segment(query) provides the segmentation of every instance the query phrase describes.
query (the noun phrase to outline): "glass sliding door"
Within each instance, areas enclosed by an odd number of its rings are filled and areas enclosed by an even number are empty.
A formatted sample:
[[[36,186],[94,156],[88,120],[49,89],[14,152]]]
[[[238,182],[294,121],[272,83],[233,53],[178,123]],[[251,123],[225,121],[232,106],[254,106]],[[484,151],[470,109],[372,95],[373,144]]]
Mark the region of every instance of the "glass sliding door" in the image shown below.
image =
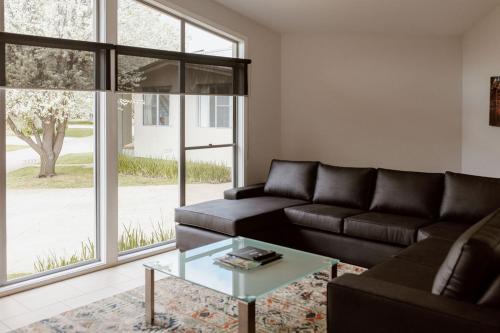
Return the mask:
[[[54,90],[20,90],[10,89],[5,92],[5,110],[6,231],[7,281],[24,278],[99,259],[98,224],[96,209],[96,174],[95,170],[96,142],[96,95],[92,92]],[[14,85],[30,83],[33,89],[40,87],[51,87],[59,89],[85,89],[93,85],[95,66],[93,56],[87,52],[34,47],[6,46],[7,65],[6,72],[8,82]],[[67,1],[63,0],[4,0],[5,31],[32,35],[93,41],[96,35],[95,27],[94,4],[92,0]]]

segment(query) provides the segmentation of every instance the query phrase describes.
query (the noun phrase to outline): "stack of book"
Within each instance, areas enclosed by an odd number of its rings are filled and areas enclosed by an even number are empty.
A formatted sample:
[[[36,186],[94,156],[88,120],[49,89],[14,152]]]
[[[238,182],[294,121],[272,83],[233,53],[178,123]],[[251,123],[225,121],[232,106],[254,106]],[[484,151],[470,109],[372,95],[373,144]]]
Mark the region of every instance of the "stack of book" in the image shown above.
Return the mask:
[[[261,249],[249,246],[244,248],[231,252],[221,257],[215,258],[215,263],[228,267],[241,269],[248,270],[258,267],[282,258],[282,254],[277,253],[274,251]]]

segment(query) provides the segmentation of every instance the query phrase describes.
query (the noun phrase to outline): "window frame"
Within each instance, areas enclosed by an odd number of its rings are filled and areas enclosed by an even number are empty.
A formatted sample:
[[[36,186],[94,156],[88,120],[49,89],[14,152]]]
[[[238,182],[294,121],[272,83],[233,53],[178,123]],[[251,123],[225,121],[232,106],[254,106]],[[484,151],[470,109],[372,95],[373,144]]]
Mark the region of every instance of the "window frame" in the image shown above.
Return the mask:
[[[123,263],[175,249],[175,241],[156,245],[118,254],[117,244],[118,240],[118,172],[117,166],[118,152],[117,113],[118,107],[115,93],[116,83],[105,77],[98,81],[112,88],[109,90],[96,92],[96,109],[94,131],[94,191],[96,199],[96,260],[83,262],[40,274],[24,280],[15,280],[7,283],[6,222],[6,204],[5,195],[0,201],[0,297],[94,271],[111,267]],[[195,149],[233,147],[233,186],[243,185],[244,175],[239,173],[244,171],[245,160],[244,145],[245,141],[244,134],[245,119],[244,112],[247,106],[246,98],[242,97],[232,96],[232,107],[233,141],[227,144],[190,147],[185,146],[185,95],[181,94],[181,101],[179,139],[179,171],[179,205],[184,207],[186,192],[186,152]],[[230,38],[223,30],[185,14],[176,12],[164,5],[162,0],[134,0],[181,20],[181,52],[185,52],[185,25],[188,23],[234,43],[233,58],[239,58],[244,52],[246,39],[238,37]],[[92,0],[94,7],[94,40],[101,43],[117,44],[118,24],[118,0]],[[6,171],[5,122],[0,122],[0,191],[6,191]],[[106,51],[110,53],[110,72],[116,74],[116,50],[111,48]],[[4,1],[0,0],[0,31],[4,31]],[[0,106],[5,105],[5,90],[0,90]],[[5,107],[0,107],[0,116],[4,115]],[[168,124],[159,126],[170,126],[170,112]]]

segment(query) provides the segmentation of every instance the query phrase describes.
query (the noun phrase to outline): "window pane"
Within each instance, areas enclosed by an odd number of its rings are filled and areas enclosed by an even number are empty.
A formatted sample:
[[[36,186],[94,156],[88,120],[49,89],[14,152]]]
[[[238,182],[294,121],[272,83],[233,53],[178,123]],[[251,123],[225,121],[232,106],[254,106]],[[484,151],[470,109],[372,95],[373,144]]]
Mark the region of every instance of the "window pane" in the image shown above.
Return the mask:
[[[9,280],[47,271],[96,258],[96,235],[94,169],[94,134],[95,128],[94,93],[86,92],[15,90],[6,90],[7,126],[6,130],[7,212],[7,267]]]
[[[117,90],[121,92],[149,92],[172,93],[179,93],[179,62],[170,60],[123,55],[118,55],[118,85]]]
[[[186,204],[192,204],[215,199],[221,199],[225,190],[233,187],[232,181],[233,169],[233,147],[225,147],[223,148],[217,148],[193,150],[187,150],[186,155]]]
[[[233,143],[233,139],[232,120],[228,124],[224,123],[225,126],[221,128],[217,127],[217,118],[215,98],[214,96],[186,96],[185,99],[186,113],[185,111],[186,122],[186,146],[202,146],[212,144],[228,144]],[[232,106],[229,107],[229,113],[232,114]]]
[[[186,22],[186,52],[217,56],[232,57],[236,57],[237,44],[204,29],[200,28]]]
[[[168,126],[169,124],[169,96],[167,95],[160,95],[158,96],[159,106],[159,125]]]
[[[180,51],[180,20],[171,16],[152,7],[141,3],[135,0],[118,0],[118,43],[122,45],[176,51]]]
[[[156,125],[157,123],[157,108],[156,104],[157,100],[157,96],[155,95],[143,95],[144,100],[143,117],[143,124],[146,125]]]
[[[206,94],[233,95],[233,73],[232,68],[228,67],[193,64],[186,64],[185,69],[186,67],[185,88],[186,94]]]
[[[230,127],[231,115],[230,113],[231,111],[230,107],[226,106],[217,106],[217,127],[219,128]]]
[[[178,206],[179,198],[178,172],[179,122],[180,95],[160,95],[158,100],[168,100],[170,126],[143,126],[142,111],[144,99],[142,94],[122,94],[118,95],[120,107],[118,111],[118,138],[119,150],[118,171],[119,189],[118,193],[119,241],[118,248],[121,253],[165,242],[174,239],[174,209]],[[149,98],[157,100],[157,95],[145,95]]]
[[[40,36],[70,39],[90,41],[95,40],[94,21],[94,0],[4,0],[5,6],[5,31],[8,32]]]
[[[95,88],[95,73],[94,52],[47,48],[7,44],[6,47],[6,81],[7,87],[18,88],[51,89],[92,90]]]

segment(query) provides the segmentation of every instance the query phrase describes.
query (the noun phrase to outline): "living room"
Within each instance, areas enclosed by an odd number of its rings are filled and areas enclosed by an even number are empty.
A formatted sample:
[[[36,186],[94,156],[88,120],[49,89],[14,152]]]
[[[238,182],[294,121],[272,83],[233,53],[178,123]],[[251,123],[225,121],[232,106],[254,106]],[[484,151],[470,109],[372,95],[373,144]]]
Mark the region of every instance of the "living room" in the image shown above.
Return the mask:
[[[0,332],[367,332],[500,332],[500,210],[500,129],[500,0],[357,0],[252,0],[1,0],[0,105],[6,119],[0,130]]]

